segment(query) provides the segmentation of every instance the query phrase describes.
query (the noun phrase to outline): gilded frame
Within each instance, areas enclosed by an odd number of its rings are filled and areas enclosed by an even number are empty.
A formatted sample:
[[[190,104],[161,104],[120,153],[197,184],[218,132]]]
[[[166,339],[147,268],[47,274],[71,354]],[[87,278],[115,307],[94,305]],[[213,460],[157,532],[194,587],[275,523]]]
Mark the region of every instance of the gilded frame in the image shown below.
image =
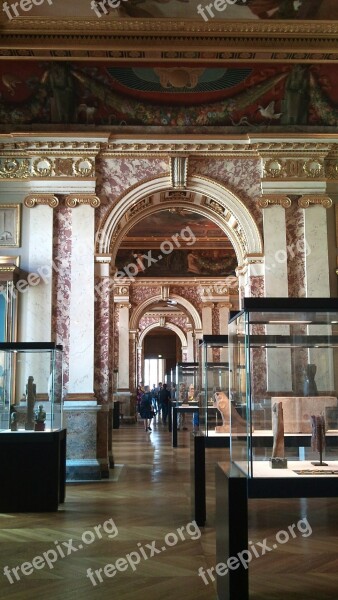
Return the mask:
[[[21,204],[0,204],[0,247],[10,248],[11,247],[19,247],[21,239]]]

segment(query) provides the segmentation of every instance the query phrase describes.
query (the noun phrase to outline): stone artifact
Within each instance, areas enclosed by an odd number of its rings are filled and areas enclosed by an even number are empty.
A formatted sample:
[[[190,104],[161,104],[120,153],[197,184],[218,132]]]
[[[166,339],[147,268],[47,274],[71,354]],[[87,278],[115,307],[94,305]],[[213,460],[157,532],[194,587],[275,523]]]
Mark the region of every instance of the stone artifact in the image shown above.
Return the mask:
[[[11,431],[17,431],[18,429],[18,424],[17,413],[14,408],[13,409],[10,416],[10,427]]]
[[[318,394],[317,386],[315,381],[315,377],[317,368],[315,364],[308,364],[304,370],[304,375],[303,392],[304,396],[317,396]]]
[[[34,409],[36,398],[36,384],[34,384],[34,377],[29,375],[28,382],[26,387],[27,405],[27,420],[25,424],[25,430],[35,430],[35,420]]]
[[[274,402],[272,409],[272,422],[273,442],[272,457],[270,460],[270,466],[273,468],[287,468],[287,459],[285,458],[284,437],[284,428],[283,409],[282,402]]]
[[[231,425],[232,433],[245,433],[247,430],[247,424],[245,420],[239,414],[234,406],[230,403],[229,399],[224,392],[215,392],[214,397],[214,406],[218,409],[221,414],[222,418],[222,425],[214,427],[217,433],[230,433],[230,405],[231,407]]]
[[[312,434],[311,443],[312,450],[319,452],[320,460],[316,462],[311,462],[315,466],[327,466],[327,463],[324,463],[322,460],[323,449],[325,448],[325,418],[321,415],[311,415]]]
[[[39,405],[39,410],[36,416],[35,427],[35,431],[44,431],[45,429],[46,411],[45,413],[44,408],[42,404]]]

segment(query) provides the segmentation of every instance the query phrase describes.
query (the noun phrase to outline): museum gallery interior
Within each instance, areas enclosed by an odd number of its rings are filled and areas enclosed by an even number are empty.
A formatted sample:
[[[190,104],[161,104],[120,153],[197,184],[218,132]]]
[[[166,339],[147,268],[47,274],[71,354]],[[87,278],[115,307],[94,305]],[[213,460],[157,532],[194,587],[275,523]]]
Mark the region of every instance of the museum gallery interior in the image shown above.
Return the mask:
[[[337,597],[338,393],[338,3],[334,0],[132,0],[21,0],[2,2],[0,18],[0,447],[3,490],[0,494],[0,596],[15,600],[88,597],[161,600],[182,595],[189,600],[331,600]],[[168,425],[162,422],[160,409],[146,433],[136,405],[136,387],[163,381],[173,390]]]

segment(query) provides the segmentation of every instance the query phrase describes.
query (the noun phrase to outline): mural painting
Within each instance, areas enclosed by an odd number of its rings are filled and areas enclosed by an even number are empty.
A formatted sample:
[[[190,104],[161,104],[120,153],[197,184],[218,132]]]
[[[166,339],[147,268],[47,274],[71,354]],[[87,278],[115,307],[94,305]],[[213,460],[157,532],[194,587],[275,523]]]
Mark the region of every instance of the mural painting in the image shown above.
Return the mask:
[[[0,123],[12,125],[33,124],[71,124],[99,126],[111,125],[200,127],[209,126],[241,126],[257,130],[271,126],[338,126],[338,66],[321,64],[309,65],[274,65],[270,64],[252,65],[246,67],[231,65],[223,68],[180,66],[126,67],[122,69],[109,63],[17,62],[13,74],[13,63],[3,60],[0,64]]]
[[[142,277],[184,277],[205,276],[226,277],[235,275],[235,270],[238,265],[236,257],[233,252],[218,249],[214,250],[198,250],[193,248],[187,249],[175,249],[171,252],[167,254],[161,252],[161,247],[156,250],[141,249],[133,250],[119,250],[117,254],[116,265],[118,271],[125,271],[133,276]],[[148,255],[157,261],[149,265]],[[135,265],[135,269],[127,269],[130,264]]]

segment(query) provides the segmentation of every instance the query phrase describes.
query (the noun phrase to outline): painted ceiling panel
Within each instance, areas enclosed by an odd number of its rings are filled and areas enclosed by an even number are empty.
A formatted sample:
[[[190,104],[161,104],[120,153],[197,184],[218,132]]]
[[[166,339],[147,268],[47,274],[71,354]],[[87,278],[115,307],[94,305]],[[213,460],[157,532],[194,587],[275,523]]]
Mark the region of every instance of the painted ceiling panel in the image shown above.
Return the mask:
[[[168,125],[201,127],[218,125],[251,127],[255,129],[272,125],[277,126],[336,127],[338,123],[338,65],[328,65],[254,64],[246,69],[241,65],[230,65],[222,69],[200,65],[191,67],[189,63],[176,67],[170,64],[160,68],[157,62],[144,69],[138,65],[126,69],[127,74],[123,85],[110,73],[122,73],[120,65],[102,62],[18,62],[5,61],[0,62],[0,123],[11,125],[34,124],[129,125],[164,126]],[[183,92],[181,86],[189,82],[189,90]],[[144,82],[148,90],[135,89],[138,84],[141,88]]]
[[[124,17],[130,17],[143,19],[147,18],[194,19],[204,21],[212,19],[218,20],[241,19],[325,19],[329,20],[338,19],[338,0],[226,0],[222,3],[218,2],[218,9],[214,8],[215,3],[197,0],[119,0],[101,0],[102,9],[97,2],[95,11],[91,0],[45,0],[38,6],[30,5],[29,12],[25,12],[20,16],[45,17],[90,17],[104,19],[120,19]],[[204,8],[208,5],[210,7],[209,11]]]

